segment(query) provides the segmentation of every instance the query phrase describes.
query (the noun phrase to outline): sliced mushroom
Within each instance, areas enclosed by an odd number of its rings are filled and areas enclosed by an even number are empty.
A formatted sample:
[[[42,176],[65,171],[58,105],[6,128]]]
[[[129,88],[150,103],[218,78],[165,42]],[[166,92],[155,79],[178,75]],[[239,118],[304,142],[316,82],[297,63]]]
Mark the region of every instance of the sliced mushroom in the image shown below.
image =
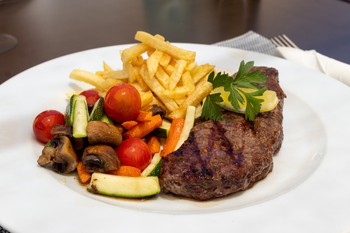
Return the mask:
[[[116,147],[121,143],[122,139],[122,135],[120,131],[116,126],[100,121],[92,121],[88,123],[87,128],[87,133],[89,144],[95,145],[98,144],[105,144],[109,145],[113,147]]]
[[[86,167],[86,171],[91,173],[94,172],[106,172],[117,169],[120,165],[120,164],[119,160],[115,151],[111,146],[105,145],[92,145],[94,146],[89,146],[85,149],[82,157],[82,161],[83,163]]]
[[[54,171],[58,173],[62,173],[66,174],[71,172],[76,169],[78,159],[69,138],[66,136],[61,135],[55,137],[51,139],[48,145],[44,147],[40,156],[37,161],[39,165],[45,167]]]
[[[52,128],[51,133],[53,135],[58,135],[56,136],[62,135],[66,136],[70,138],[72,137],[72,127],[67,125],[60,125],[58,124],[56,125]]]

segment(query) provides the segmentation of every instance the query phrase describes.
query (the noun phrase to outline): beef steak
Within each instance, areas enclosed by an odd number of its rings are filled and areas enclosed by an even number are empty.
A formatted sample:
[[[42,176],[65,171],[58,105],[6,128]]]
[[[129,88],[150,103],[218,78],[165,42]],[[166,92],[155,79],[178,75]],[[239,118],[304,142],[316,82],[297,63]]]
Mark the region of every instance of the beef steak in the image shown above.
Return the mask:
[[[265,85],[267,89],[275,91],[280,101],[277,107],[273,110],[269,112],[259,114],[254,122],[245,121],[244,115],[231,112],[225,112],[221,120],[217,122],[211,120],[205,121],[198,120],[192,130],[189,137],[178,150],[168,155],[163,161],[160,179],[161,188],[164,193],[171,193],[180,196],[200,200],[207,200],[224,196],[250,188],[257,182],[267,176],[272,169],[273,165],[273,157],[279,150],[282,144],[283,136],[282,120],[283,100],[286,97],[279,85],[278,76],[278,72],[275,68],[255,67],[260,70],[269,78]]]

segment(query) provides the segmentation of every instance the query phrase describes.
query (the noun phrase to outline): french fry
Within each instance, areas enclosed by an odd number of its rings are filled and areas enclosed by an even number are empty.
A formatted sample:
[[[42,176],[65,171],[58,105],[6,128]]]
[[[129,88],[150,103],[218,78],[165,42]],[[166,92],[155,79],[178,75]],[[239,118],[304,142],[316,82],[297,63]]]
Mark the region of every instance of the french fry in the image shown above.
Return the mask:
[[[214,68],[213,66],[208,64],[203,64],[205,65],[200,65],[196,67],[192,70],[192,76],[195,84],[196,84],[205,77],[212,71],[214,70]]]
[[[121,59],[124,64],[127,63],[128,63],[134,59],[135,57],[139,56],[145,52],[150,48],[146,44],[137,44],[131,47],[126,49],[121,52]]]
[[[141,99],[141,108],[144,108],[151,104],[153,101],[154,96],[153,95],[151,91],[146,91],[148,92],[142,92],[140,93]]]
[[[136,80],[139,85],[140,86],[142,91],[146,91],[150,90],[150,88],[145,82],[143,79],[143,78],[140,73],[136,76],[137,80]]]
[[[172,119],[179,118],[184,118],[186,114],[187,105],[188,106],[195,106],[196,108],[196,118],[200,117],[202,110],[202,105],[199,103],[211,92],[212,88],[212,84],[210,82],[204,81],[199,84],[199,85],[196,89],[188,98],[183,101],[179,108],[169,114],[168,117]]]
[[[183,103],[186,98],[189,94],[195,90],[195,86],[189,71],[186,72],[181,76],[182,86],[177,86],[174,90],[170,91],[171,90],[165,90],[164,93],[167,96],[174,99],[177,103],[178,104]]]
[[[134,83],[137,79],[137,75],[139,75],[139,73],[137,69],[138,68],[134,69],[134,65],[130,63],[128,63],[124,65],[124,69],[128,72],[129,79],[129,83]]]
[[[185,101],[187,97],[182,97],[184,98],[180,98],[174,99],[176,103],[180,106],[181,106],[181,104]]]
[[[133,84],[137,83],[138,89],[140,91],[144,91],[144,92],[149,90],[149,88],[144,82],[140,74],[140,68],[142,67],[134,66],[130,63],[125,65],[125,68],[129,74],[129,78],[128,83]]]
[[[175,67],[176,63],[177,63],[177,59],[171,59],[168,65],[170,65],[174,67]]]
[[[161,39],[159,40],[165,41],[165,37],[159,34],[157,34],[156,33],[155,38]]]
[[[93,73],[86,71],[78,69],[74,69],[70,74],[70,78],[75,80],[84,82],[94,86],[98,89],[100,90],[104,90],[103,81],[104,83],[105,79]]]
[[[164,70],[162,67],[163,66],[158,66],[158,69],[155,75],[155,76],[164,88],[167,88],[169,85],[169,76]]]
[[[140,94],[141,100],[141,108],[145,108],[149,105],[151,105],[154,101],[154,97],[152,91],[148,90],[149,91],[143,91],[141,86],[136,82],[132,83],[128,83],[133,86],[137,89]]]
[[[171,75],[174,71],[175,70],[174,66],[173,66],[169,64],[170,65],[168,65],[162,68],[166,71],[166,73],[169,75],[167,76],[171,76]]]
[[[195,91],[191,93],[181,106],[186,108],[188,105],[196,106],[208,95],[209,95],[212,89],[212,85],[210,82],[206,81],[203,81],[197,85]]]
[[[144,81],[149,87],[158,97],[160,99],[170,112],[171,112],[178,108],[178,106],[174,100],[168,97],[163,94],[164,89],[157,79],[151,79],[149,75],[147,70],[144,65],[141,69],[141,75]]]
[[[153,77],[157,71],[159,64],[161,58],[163,54],[163,52],[157,50],[151,54],[147,60],[147,66],[150,78],[151,77]]]
[[[168,65],[170,62],[172,58],[171,56],[165,53],[164,52],[159,62],[161,66],[165,66],[164,67]]]
[[[192,71],[197,65],[195,64],[197,63],[193,61],[193,62],[188,63],[185,69],[187,71]]]
[[[142,42],[142,44],[144,44],[148,45],[148,46],[159,50],[170,55],[171,56],[177,59],[181,59],[189,61],[194,61],[196,53],[192,51],[185,50],[174,46],[148,33],[142,31],[138,31],[135,36],[135,40]]]
[[[172,91],[168,90],[164,90],[163,93],[166,96],[173,99],[182,99],[186,97],[189,93],[189,88],[185,86],[180,86],[182,87],[177,87],[176,89]]]
[[[120,80],[111,78],[107,78],[107,80],[106,78],[102,84],[104,92],[105,91],[106,91],[117,84],[123,82]]]
[[[128,83],[131,85],[135,87],[138,91],[138,92],[142,93],[140,92],[145,92],[141,89],[143,88],[138,84],[140,83],[134,82],[132,83]]]
[[[136,56],[131,62],[132,65],[135,66],[140,66],[145,62],[142,56],[140,55],[138,56]]]
[[[191,72],[186,71],[188,72],[185,72],[182,76],[182,85],[188,88],[190,93],[191,92],[194,91],[196,87],[195,86],[193,79],[190,73]]]
[[[170,77],[169,84],[168,90],[174,90],[179,81],[180,80],[186,66],[187,62],[184,60],[178,60],[174,68],[174,70]]]
[[[124,80],[129,78],[129,75],[127,71],[123,70],[108,70],[110,71],[105,71],[99,72],[99,76],[100,76],[105,79],[110,79],[108,78],[115,79]]]

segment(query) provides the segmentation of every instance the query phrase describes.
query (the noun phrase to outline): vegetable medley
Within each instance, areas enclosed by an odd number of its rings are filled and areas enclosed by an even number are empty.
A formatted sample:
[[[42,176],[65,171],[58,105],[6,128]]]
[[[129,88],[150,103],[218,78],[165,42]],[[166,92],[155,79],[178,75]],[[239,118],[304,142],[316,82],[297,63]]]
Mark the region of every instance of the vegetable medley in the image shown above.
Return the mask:
[[[71,72],[70,77],[76,80],[85,82],[95,87],[72,95],[67,102],[66,113],[61,113],[55,110],[48,110],[38,114],[33,123],[34,136],[45,145],[38,160],[39,165],[63,174],[76,172],[80,182],[87,185],[87,189],[92,192],[107,195],[135,198],[153,196],[160,192],[160,187],[158,177],[160,173],[162,160],[170,153],[178,148],[187,138],[201,107],[200,103],[211,90],[211,84],[205,80],[214,67],[210,65],[196,65],[194,52],[180,49],[167,42],[160,35],[152,36],[143,32],[138,32],[137,36],[141,42],[121,52],[123,70],[114,70],[104,62],[103,71],[92,72],[75,69]],[[148,57],[144,58],[146,53]]]
[[[87,189],[91,192],[105,195],[132,198],[142,198],[156,195],[161,191],[158,177],[161,171],[161,163],[169,154],[178,149],[188,137],[196,118],[219,120],[223,109],[244,113],[250,121],[261,111],[271,110],[277,105],[275,94],[267,100],[264,95],[265,91],[254,84],[261,84],[266,79],[256,72],[250,73],[253,63],[241,63],[238,73],[239,79],[232,81],[235,77],[219,73],[215,75],[213,66],[208,64],[197,65],[195,61],[195,52],[181,49],[168,42],[160,35],[153,36],[145,32],[136,32],[135,39],[141,42],[120,52],[123,65],[122,70],[114,70],[104,62],[102,71],[93,72],[76,69],[69,74],[71,79],[91,84],[93,88],[72,95],[67,102],[66,112],[62,113],[55,110],[47,110],[38,114],[33,123],[33,132],[38,141],[45,144],[37,163],[41,166],[62,174],[76,172],[80,182],[87,185]],[[254,112],[248,111],[254,103]],[[248,81],[249,77],[254,79]]]

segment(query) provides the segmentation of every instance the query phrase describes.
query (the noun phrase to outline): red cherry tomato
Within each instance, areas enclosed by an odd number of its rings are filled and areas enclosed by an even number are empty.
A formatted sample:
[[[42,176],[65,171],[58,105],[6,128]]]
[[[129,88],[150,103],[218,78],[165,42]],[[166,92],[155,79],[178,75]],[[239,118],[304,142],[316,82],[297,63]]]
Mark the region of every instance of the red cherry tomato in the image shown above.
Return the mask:
[[[57,124],[64,125],[65,121],[65,119],[63,114],[55,110],[46,110],[37,115],[33,122],[33,131],[35,136],[39,141],[43,143],[47,143],[53,136],[51,133],[51,129]]]
[[[147,144],[142,140],[138,138],[130,138],[125,140],[116,148],[116,152],[121,164],[122,165],[126,165],[136,167],[142,170],[146,168],[149,164],[152,158],[152,156],[149,148]]]
[[[80,95],[84,95],[86,98],[88,107],[93,107],[96,102],[100,97],[98,92],[94,90],[86,90],[82,92],[81,91]]]
[[[128,84],[118,84],[108,90],[105,97],[104,105],[104,109],[108,117],[115,121],[120,123],[125,121],[134,120],[139,113],[141,106],[141,98],[139,93],[136,88]]]

